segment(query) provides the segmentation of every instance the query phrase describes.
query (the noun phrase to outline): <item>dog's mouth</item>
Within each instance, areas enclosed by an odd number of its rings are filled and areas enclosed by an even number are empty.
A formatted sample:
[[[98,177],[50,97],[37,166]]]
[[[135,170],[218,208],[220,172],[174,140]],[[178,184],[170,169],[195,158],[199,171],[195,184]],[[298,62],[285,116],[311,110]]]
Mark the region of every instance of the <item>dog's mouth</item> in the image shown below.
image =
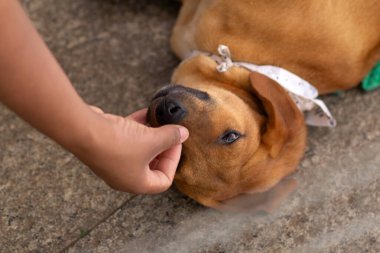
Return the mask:
[[[153,97],[150,105],[148,109],[147,118],[148,124],[155,127],[167,124],[180,124],[188,114],[188,109],[184,102],[186,100],[191,97],[204,101],[210,100],[209,95],[205,92],[198,90],[186,87],[179,85],[168,85],[157,91],[157,93]]]

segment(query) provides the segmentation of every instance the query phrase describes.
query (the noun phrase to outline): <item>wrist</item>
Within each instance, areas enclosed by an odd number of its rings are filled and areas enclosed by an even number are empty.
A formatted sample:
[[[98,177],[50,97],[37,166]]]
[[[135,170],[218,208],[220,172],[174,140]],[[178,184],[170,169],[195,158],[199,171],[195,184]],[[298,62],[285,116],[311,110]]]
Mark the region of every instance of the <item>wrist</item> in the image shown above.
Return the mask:
[[[58,143],[81,160],[85,159],[86,156],[91,156],[91,154],[95,153],[94,151],[100,144],[101,135],[104,133],[106,128],[104,119],[98,114],[92,111],[86,103],[83,108],[82,108],[76,112],[72,122],[68,124],[67,128],[63,127],[57,135],[57,138],[54,138]]]

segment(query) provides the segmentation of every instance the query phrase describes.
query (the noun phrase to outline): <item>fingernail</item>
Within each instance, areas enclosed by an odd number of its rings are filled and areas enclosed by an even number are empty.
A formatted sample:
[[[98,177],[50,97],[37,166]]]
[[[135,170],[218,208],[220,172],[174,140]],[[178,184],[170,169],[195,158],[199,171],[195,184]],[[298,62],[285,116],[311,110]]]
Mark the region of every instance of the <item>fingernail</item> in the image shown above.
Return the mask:
[[[188,132],[187,128],[183,127],[179,127],[180,137],[180,141],[181,143],[185,141],[188,138],[189,134],[189,130]]]

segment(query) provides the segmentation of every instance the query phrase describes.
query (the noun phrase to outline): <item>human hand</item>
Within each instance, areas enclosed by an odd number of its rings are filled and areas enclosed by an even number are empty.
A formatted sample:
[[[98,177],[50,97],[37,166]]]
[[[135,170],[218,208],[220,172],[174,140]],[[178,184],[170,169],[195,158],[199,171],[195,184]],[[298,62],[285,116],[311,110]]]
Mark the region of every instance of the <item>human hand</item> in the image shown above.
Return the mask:
[[[0,80],[0,102],[3,103],[34,127],[74,154],[110,185],[116,189],[136,193],[154,193],[163,191],[171,185],[181,152],[181,144],[188,136],[188,132],[185,128],[177,126],[166,126],[156,129],[144,126],[145,111],[140,111],[125,118],[118,116],[104,113],[99,109],[91,110],[75,90],[70,81],[35,29],[20,5],[19,1],[0,1],[0,67],[1,71]]]
[[[146,109],[135,112],[127,117],[123,117],[105,113],[100,109],[96,107],[91,107],[93,111],[97,114],[99,122],[93,134],[93,140],[90,147],[75,153],[78,158],[87,165],[100,177],[113,188],[122,191],[133,193],[157,193],[165,191],[171,186],[180,157],[182,144],[189,136],[188,130],[182,126],[170,125],[163,126],[159,128],[151,128],[145,125]]]

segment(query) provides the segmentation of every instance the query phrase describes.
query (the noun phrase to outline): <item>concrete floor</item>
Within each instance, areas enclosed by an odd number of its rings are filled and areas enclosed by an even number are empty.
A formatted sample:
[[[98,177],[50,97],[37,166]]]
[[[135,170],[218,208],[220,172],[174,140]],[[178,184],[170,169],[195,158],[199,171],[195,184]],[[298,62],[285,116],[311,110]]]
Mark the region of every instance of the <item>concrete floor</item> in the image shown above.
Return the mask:
[[[269,215],[259,216],[248,212],[240,213],[222,213],[201,207],[173,189],[157,196],[137,196],[113,191],[71,155],[24,123],[4,107],[0,107],[0,252],[206,252],[380,252],[380,129],[380,90],[366,94],[358,90],[353,90],[337,96],[329,96],[325,99],[339,123],[335,130],[310,128],[307,151],[295,177],[298,182],[298,188],[279,209]],[[179,62],[170,52],[168,40],[179,6],[178,1],[162,0],[130,0],[120,1],[98,0],[23,0],[24,4],[33,21],[85,100],[101,107],[106,111],[121,114],[128,114],[147,105],[150,98],[156,89],[168,83],[172,70]]]

